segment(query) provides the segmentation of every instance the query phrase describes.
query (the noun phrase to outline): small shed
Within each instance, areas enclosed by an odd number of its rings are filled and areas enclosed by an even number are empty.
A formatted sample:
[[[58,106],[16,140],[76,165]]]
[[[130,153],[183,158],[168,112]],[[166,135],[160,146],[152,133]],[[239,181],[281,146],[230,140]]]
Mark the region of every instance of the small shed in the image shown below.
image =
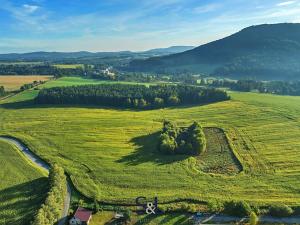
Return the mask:
[[[70,219],[69,224],[70,225],[88,225],[92,217],[92,211],[90,211],[86,209],[79,207],[78,207],[73,217]]]

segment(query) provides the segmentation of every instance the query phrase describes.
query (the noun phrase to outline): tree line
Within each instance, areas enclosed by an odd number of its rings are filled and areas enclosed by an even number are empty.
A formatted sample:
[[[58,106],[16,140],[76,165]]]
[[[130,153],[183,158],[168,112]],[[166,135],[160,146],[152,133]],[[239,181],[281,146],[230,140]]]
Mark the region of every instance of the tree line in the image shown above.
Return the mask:
[[[20,87],[20,91],[24,91],[25,90],[30,89],[41,84],[45,83],[47,81],[33,81],[32,83],[28,83],[23,85]]]
[[[199,123],[195,122],[187,128],[179,128],[176,124],[169,121],[164,121],[162,132],[160,136],[159,146],[159,150],[163,153],[168,154],[175,154],[196,155],[200,155],[206,148],[206,142],[205,135],[203,129]]]
[[[247,92],[254,90],[256,90],[260,92],[261,93],[268,93],[281,95],[285,95],[300,96],[300,81],[289,82],[281,81],[271,81],[267,82],[251,80],[240,80],[236,81],[222,80],[214,80],[211,85],[211,86],[216,87],[225,87],[229,88],[233,90]]]
[[[41,104],[92,104],[106,106],[129,108],[148,109],[189,104],[199,104],[223,101],[230,99],[226,92],[220,90],[209,88],[203,88],[194,86],[180,85],[152,85],[148,87],[144,85],[111,84],[110,84],[103,84],[99,85],[87,85],[64,87],[55,87],[41,90],[35,100],[36,103]]]
[[[67,193],[67,183],[63,168],[60,167],[56,165],[55,165],[50,169],[49,176],[50,189],[49,191],[46,199],[44,203],[38,211],[34,218],[32,225],[52,225],[57,223],[61,217],[64,203],[65,197]]]
[[[52,75],[56,77],[69,76],[84,76],[86,71],[82,68],[59,68],[54,66],[50,64],[44,63],[46,64],[0,64],[0,74],[3,75]]]

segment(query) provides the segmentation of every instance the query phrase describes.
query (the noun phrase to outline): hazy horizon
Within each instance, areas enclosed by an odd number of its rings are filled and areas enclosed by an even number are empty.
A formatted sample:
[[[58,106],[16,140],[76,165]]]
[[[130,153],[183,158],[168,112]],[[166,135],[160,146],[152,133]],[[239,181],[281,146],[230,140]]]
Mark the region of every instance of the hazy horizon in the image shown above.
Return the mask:
[[[0,36],[0,53],[18,53],[42,51],[59,52],[75,52],[79,51],[102,52],[131,51],[143,51],[156,48],[164,48],[172,46],[197,46],[225,37],[251,25],[291,22],[300,22],[300,0],[287,1],[273,0],[267,2],[255,0],[250,2],[243,0],[208,1],[184,0],[129,0],[125,2],[120,0],[100,1],[93,1],[85,2],[77,0],[62,3],[57,0],[50,1],[40,0],[0,0]]]

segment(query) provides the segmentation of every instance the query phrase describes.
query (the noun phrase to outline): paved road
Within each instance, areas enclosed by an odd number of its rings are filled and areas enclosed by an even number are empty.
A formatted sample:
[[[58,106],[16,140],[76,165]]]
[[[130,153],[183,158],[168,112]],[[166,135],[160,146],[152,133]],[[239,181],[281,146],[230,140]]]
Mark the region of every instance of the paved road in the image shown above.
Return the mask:
[[[244,218],[230,216],[219,214],[204,214],[199,220],[194,223],[198,225],[205,224],[218,224],[218,225],[231,223],[233,222],[239,224],[245,224],[245,223],[248,219],[244,217]],[[298,216],[289,217],[283,218],[277,218],[269,216],[261,216],[259,219],[260,222],[271,224],[300,224],[300,217]]]
[[[18,140],[10,137],[4,137],[0,136],[0,140],[2,140],[10,143],[14,145],[31,161],[36,165],[46,171],[49,172],[50,166],[49,164],[42,160],[38,157],[32,152],[22,143]],[[71,190],[70,185],[71,184],[67,183],[67,194],[65,200],[64,207],[61,219],[59,220],[58,225],[65,225],[67,221],[68,211],[69,211],[71,195]]]

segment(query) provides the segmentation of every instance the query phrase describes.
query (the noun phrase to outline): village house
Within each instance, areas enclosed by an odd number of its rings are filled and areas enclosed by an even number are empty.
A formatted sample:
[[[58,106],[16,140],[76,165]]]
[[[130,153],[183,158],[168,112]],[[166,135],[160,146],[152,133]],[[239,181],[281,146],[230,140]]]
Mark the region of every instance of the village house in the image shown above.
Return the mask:
[[[73,217],[70,219],[69,224],[70,225],[88,225],[92,217],[92,212],[86,209],[79,207],[78,207]]]

